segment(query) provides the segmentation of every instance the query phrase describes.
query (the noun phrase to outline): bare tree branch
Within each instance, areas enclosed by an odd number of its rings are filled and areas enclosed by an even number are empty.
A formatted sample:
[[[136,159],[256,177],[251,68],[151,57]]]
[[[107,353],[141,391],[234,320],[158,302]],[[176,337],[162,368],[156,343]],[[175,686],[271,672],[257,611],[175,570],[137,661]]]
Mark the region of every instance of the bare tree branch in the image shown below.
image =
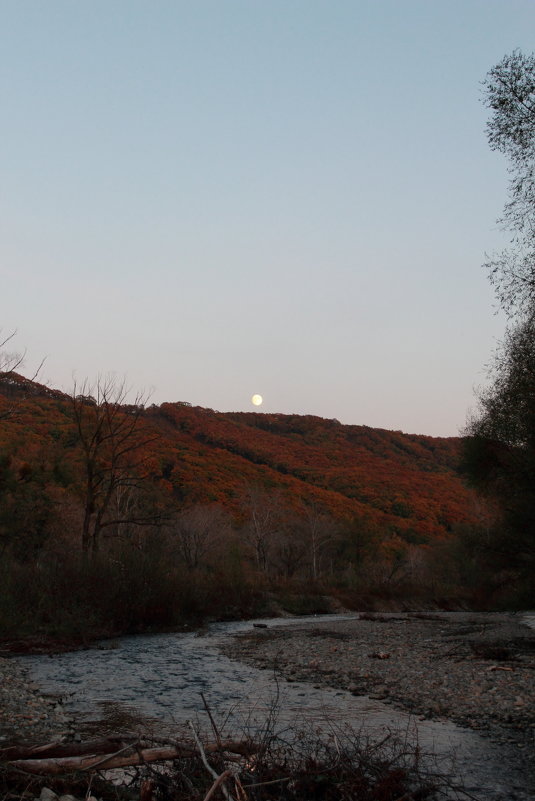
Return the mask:
[[[102,530],[128,522],[135,526],[152,525],[155,521],[154,515],[134,512],[131,502],[121,505],[121,501],[127,501],[125,489],[140,490],[146,477],[143,470],[146,459],[146,448],[159,438],[142,430],[142,415],[146,398],[138,393],[133,404],[126,403],[129,390],[124,380],[118,382],[114,376],[99,376],[94,386],[85,381],[79,386],[75,380],[71,400],[74,419],[82,451],[85,471],[84,516],[82,527],[82,547],[85,553],[98,551]]]

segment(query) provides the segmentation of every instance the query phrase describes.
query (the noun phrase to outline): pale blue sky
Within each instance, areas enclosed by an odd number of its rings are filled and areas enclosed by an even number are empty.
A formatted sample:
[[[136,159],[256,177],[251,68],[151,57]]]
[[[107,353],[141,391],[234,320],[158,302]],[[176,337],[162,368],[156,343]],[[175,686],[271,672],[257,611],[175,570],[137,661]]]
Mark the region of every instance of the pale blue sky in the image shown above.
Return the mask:
[[[88,376],[115,370],[137,388],[153,389],[154,402],[184,400],[223,411],[250,409],[254,391],[265,396],[262,410],[336,417],[343,422],[440,435],[457,435],[505,320],[493,314],[493,298],[481,262],[503,239],[495,224],[507,196],[506,162],[487,148],[480,83],[488,70],[512,49],[534,50],[535,4],[532,0],[403,0],[166,0],[0,0],[0,221],[1,325],[5,332],[18,328],[17,345],[28,350],[27,370],[47,354],[42,378],[63,389]]]

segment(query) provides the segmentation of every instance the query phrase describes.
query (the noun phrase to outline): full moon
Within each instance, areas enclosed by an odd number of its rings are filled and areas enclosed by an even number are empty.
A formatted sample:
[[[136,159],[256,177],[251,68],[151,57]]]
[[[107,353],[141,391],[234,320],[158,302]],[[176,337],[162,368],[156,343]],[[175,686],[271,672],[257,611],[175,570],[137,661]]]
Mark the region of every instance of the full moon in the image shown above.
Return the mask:
[[[263,400],[262,396],[259,394],[254,394],[251,399],[252,404],[256,406],[260,406],[262,404]]]

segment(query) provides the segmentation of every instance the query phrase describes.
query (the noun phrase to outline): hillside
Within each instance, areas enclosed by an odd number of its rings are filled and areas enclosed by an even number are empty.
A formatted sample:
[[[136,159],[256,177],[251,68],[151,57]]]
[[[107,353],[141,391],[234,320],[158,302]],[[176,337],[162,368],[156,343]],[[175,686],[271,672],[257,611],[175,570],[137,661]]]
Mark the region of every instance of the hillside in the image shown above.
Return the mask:
[[[240,520],[242,497],[252,485],[278,491],[289,507],[296,507],[300,501],[313,505],[337,519],[359,519],[385,536],[396,535],[409,543],[424,543],[447,536],[457,525],[477,522],[477,505],[471,492],[463,484],[458,472],[460,440],[453,438],[436,438],[358,426],[341,425],[338,421],[309,416],[253,413],[223,413],[182,403],[165,403],[139,411],[141,428],[147,433],[144,457],[152,484],[178,507],[202,503],[219,503]],[[65,394],[14,375],[0,382],[0,454],[25,464],[27,473],[41,474],[46,486],[79,495],[82,478],[71,403]],[[2,419],[2,409],[15,411]]]

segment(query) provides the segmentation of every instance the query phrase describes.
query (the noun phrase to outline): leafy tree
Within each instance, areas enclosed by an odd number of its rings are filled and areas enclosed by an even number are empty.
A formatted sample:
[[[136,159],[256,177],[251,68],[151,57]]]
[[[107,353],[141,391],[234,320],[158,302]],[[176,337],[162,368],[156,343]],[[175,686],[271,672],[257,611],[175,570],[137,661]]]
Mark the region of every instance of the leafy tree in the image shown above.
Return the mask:
[[[491,374],[492,384],[479,392],[479,415],[471,421],[470,428],[472,433],[493,442],[498,442],[509,449],[515,449],[523,452],[530,447],[535,447],[535,318],[529,317],[519,323],[508,331],[503,342],[496,353]]]
[[[490,562],[494,569],[512,569],[517,577],[530,577],[535,565],[535,319],[531,316],[510,329],[495,356],[491,385],[479,392],[479,408],[466,427],[465,466],[474,483],[484,492],[498,500],[501,510],[501,519],[492,536],[486,543],[486,550],[491,558]]]
[[[492,113],[487,125],[488,140],[491,148],[504,154],[509,160],[509,171],[511,175],[509,199],[500,222],[512,235],[511,247],[495,255],[487,263],[491,282],[495,288],[500,304],[511,317],[518,311],[529,311],[535,303],[535,55],[527,56],[516,50],[510,55],[505,56],[500,63],[490,70],[484,83],[486,104]]]
[[[52,502],[46,488],[45,479],[42,468],[34,470],[28,463],[16,464],[11,456],[3,454],[0,458],[0,554],[3,559],[8,550],[20,561],[33,560],[42,548],[48,536],[48,525],[52,511]]]
[[[490,278],[502,307],[513,321],[495,355],[490,374],[491,384],[478,392],[479,407],[465,429],[465,467],[474,484],[499,502],[501,517],[491,536],[486,538],[485,550],[491,557],[490,564],[497,577],[528,579],[535,565],[535,389],[535,57],[516,51],[506,57],[488,73],[485,83],[487,105],[492,113],[487,126],[488,140],[492,149],[500,151],[509,158],[510,196],[500,223],[512,233],[511,246],[488,262]]]

